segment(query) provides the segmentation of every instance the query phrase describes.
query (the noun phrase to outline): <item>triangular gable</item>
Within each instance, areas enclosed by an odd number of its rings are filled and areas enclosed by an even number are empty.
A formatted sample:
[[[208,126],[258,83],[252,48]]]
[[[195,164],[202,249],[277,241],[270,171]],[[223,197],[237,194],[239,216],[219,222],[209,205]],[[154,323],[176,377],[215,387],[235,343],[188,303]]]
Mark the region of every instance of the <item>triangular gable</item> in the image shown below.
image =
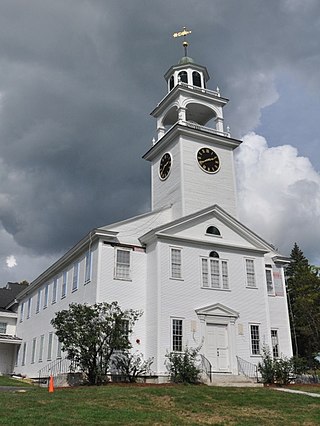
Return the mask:
[[[196,309],[195,311],[198,316],[204,315],[202,316],[215,316],[224,317],[235,318],[235,319],[239,317],[239,313],[228,307],[220,303],[216,303],[216,304],[211,305]]]
[[[241,247],[245,249],[257,250],[263,253],[271,252],[275,253],[274,248],[252,231],[226,212],[218,205],[213,206],[202,210],[187,216],[181,218],[152,230],[140,238],[140,241],[146,243],[156,237],[173,238],[177,240],[198,242],[212,244],[216,246]],[[219,230],[222,236],[209,235],[205,233],[208,226],[216,226]]]

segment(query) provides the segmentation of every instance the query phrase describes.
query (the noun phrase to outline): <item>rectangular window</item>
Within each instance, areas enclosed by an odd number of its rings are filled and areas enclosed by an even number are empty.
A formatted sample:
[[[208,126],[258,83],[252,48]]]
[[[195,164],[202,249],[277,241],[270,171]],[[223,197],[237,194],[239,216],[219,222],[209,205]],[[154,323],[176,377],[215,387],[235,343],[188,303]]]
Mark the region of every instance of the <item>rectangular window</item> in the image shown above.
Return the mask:
[[[34,338],[32,342],[32,350],[31,363],[34,363],[35,362],[36,346],[36,338]]]
[[[31,312],[31,303],[32,299],[31,296],[28,300],[27,309],[27,319],[30,318]]]
[[[267,290],[268,294],[274,294],[274,289],[272,275],[272,269],[270,268],[266,268],[265,270],[266,276]]]
[[[44,289],[44,293],[43,308],[44,310],[47,307],[48,303],[49,287],[49,286],[50,285],[46,284]]]
[[[251,351],[252,355],[260,355],[260,340],[259,325],[250,325],[251,344]]]
[[[60,341],[59,340],[58,338],[57,340],[57,359],[61,359],[62,355],[62,345]]]
[[[20,349],[20,345],[18,348],[17,346],[16,352],[15,363],[15,367],[17,367],[19,362]]]
[[[48,345],[47,360],[50,361],[52,357],[52,347],[53,337],[53,333],[51,333],[53,332],[49,333],[48,340]]]
[[[182,262],[181,249],[173,248],[171,248],[171,278],[177,279],[181,279],[182,277]]]
[[[85,283],[91,281],[92,265],[92,254],[90,250],[86,253],[85,262]]]
[[[20,308],[20,322],[23,322],[24,316],[24,302],[22,302]]]
[[[8,323],[0,322],[0,334],[6,334],[7,324]]]
[[[247,286],[250,287],[256,287],[255,277],[254,260],[252,259],[246,259],[246,268],[247,282]]]
[[[76,262],[73,267],[73,278],[72,287],[72,291],[74,291],[78,289],[78,280],[79,264],[80,263]]]
[[[54,278],[53,283],[52,298],[52,303],[55,303],[57,298],[57,278]]]
[[[130,251],[128,250],[117,249],[116,252],[116,259],[115,274],[115,278],[119,279],[130,280]]]
[[[44,341],[44,335],[41,335],[40,337],[39,352],[39,362],[42,362],[43,358]]]
[[[271,336],[272,346],[273,356],[274,358],[278,358],[279,356],[279,345],[278,334],[278,330],[274,329],[272,329],[271,332]]]
[[[39,289],[37,295],[37,300],[36,309],[36,313],[38,313],[40,309],[41,295],[41,289]]]
[[[183,348],[183,320],[181,319],[172,319],[172,350],[178,352],[182,352]]]
[[[226,289],[225,290],[229,289],[228,266],[228,262],[224,260],[208,258],[201,258],[202,276],[202,287],[205,288]]]
[[[23,344],[22,359],[21,365],[24,366],[25,364],[26,358],[26,354],[27,344],[25,341]]]
[[[62,277],[62,281],[61,294],[61,298],[62,298],[66,297],[67,287],[67,273],[68,272],[64,271]]]

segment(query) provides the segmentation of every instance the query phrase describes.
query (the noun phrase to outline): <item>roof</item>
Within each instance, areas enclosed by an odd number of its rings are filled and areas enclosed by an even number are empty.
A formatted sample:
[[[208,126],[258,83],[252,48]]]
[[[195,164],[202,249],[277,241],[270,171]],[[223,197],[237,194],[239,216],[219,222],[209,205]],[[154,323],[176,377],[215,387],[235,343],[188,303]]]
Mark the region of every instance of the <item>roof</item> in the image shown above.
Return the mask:
[[[28,286],[28,284],[24,284],[8,282],[6,286],[2,288],[0,288],[0,308],[4,309],[15,299],[18,294]]]

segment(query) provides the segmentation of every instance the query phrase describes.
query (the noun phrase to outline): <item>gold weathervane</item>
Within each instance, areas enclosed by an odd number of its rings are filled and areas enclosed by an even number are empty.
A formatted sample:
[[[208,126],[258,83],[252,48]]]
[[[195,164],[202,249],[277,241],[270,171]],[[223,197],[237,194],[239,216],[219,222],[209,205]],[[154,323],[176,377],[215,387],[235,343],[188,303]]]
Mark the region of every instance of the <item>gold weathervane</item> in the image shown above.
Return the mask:
[[[175,32],[173,35],[174,38],[181,37],[183,36],[184,38],[183,45],[185,52],[185,56],[187,56],[187,48],[189,45],[189,44],[186,39],[186,36],[190,34],[191,34],[192,31],[191,30],[187,30],[186,27],[183,27],[183,30],[179,32]]]

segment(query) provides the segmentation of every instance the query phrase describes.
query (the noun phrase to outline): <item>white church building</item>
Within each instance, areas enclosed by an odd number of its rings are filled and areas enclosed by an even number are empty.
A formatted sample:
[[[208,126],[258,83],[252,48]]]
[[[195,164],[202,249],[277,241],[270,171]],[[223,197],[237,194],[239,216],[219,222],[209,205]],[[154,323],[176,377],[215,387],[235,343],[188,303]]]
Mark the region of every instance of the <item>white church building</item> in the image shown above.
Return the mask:
[[[282,256],[268,243],[240,222],[237,215],[237,198],[234,167],[234,152],[242,141],[233,138],[224,127],[223,107],[229,102],[220,92],[207,89],[209,75],[206,67],[196,64],[189,56],[184,56],[177,65],[172,66],[166,73],[167,93],[150,114],[156,119],[157,138],[142,158],[150,162],[151,174],[152,208],[148,213],[93,230],[20,293],[16,335],[22,340],[16,358],[14,372],[37,378],[40,368],[64,357],[50,322],[56,312],[68,308],[70,303],[118,302],[122,309],[130,308],[144,311],[130,338],[134,351],[139,350],[146,358],[153,357],[152,373],[160,381],[166,379],[165,354],[170,351],[182,351],[186,347],[200,347],[200,353],[213,373],[239,375],[239,360],[256,365],[261,361],[262,348],[267,345],[275,357],[292,356],[292,351],[284,275],[284,267],[289,259]]]

